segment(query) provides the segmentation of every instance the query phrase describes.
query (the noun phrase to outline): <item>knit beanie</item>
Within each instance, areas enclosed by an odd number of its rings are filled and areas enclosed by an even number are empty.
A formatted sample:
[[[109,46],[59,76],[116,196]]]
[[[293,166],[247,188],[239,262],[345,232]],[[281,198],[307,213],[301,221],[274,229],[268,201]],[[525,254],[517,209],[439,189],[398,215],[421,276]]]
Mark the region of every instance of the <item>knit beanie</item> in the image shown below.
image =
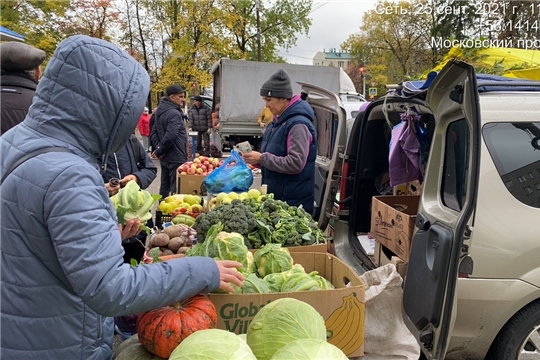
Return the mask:
[[[293,95],[291,80],[288,74],[282,69],[280,69],[272,75],[262,86],[260,91],[260,95],[270,97],[287,99],[291,99]]]

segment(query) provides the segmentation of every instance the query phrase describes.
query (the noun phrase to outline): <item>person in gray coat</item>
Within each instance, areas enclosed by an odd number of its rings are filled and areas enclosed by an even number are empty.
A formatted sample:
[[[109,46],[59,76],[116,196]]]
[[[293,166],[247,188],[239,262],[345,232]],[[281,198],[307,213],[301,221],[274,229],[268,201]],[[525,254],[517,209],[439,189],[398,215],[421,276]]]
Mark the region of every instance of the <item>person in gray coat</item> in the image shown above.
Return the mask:
[[[243,277],[236,270],[241,264],[230,261],[216,261],[210,258],[192,257],[133,267],[123,262],[122,239],[138,234],[140,221],[131,219],[123,228],[117,224],[117,218],[99,170],[97,158],[102,158],[102,171],[106,169],[108,155],[121,149],[135,129],[149,91],[149,75],[133,57],[106,41],[77,34],[61,42],[47,66],[36,90],[36,95],[24,121],[0,137],[2,186],[1,191],[1,301],[0,358],[5,359],[90,359],[111,359],[113,339],[113,316],[133,314],[168,305],[219,288],[232,292],[231,282],[241,287]],[[31,157],[5,176],[17,161],[27,154],[50,146],[57,150]]]
[[[191,98],[194,102],[188,113],[189,126],[193,131],[197,131],[196,149],[199,154],[206,156],[210,156],[210,146],[209,131],[212,127],[212,111],[210,107],[205,104],[200,96],[195,96]]]

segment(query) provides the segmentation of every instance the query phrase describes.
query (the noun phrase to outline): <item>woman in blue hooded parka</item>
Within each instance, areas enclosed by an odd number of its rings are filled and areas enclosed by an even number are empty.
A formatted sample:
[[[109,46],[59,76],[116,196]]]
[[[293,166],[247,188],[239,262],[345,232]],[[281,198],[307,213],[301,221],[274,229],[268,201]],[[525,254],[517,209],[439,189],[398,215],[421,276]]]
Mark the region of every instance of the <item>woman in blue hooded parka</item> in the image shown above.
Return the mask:
[[[2,185],[1,190],[1,359],[110,359],[112,355],[113,331],[113,316],[133,314],[171,304],[201,292],[208,292],[218,288],[232,292],[230,282],[240,286],[243,278],[235,269],[240,263],[197,257],[176,259],[160,263],[133,267],[123,262],[122,240],[138,233],[139,221],[129,221],[123,229],[119,226],[99,169],[97,158],[107,159],[108,155],[121,149],[135,129],[149,92],[149,76],[136,60],[115,46],[103,40],[77,35],[62,41],[47,65],[26,118],[23,122],[3,134],[0,140]],[[34,151],[50,148],[54,150],[36,155]]]

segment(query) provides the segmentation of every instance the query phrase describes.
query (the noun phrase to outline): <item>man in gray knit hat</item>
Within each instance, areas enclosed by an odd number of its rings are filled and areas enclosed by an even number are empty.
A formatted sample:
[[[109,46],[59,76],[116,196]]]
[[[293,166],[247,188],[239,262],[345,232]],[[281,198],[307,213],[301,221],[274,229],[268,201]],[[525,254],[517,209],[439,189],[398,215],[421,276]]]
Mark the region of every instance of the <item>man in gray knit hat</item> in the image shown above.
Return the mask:
[[[269,123],[263,137],[261,152],[254,151],[242,154],[245,161],[253,165],[260,165],[262,170],[262,183],[267,185],[269,193],[273,193],[275,199],[284,201],[293,206],[302,206],[310,215],[314,211],[314,185],[315,161],[317,154],[317,136],[313,121],[315,117],[312,107],[298,95],[293,95],[291,80],[285,70],[279,69],[261,87],[260,94],[265,102],[266,106],[274,116],[274,120]]]
[[[5,42],[0,44],[0,60],[1,74],[0,78],[1,94],[1,134],[23,121],[27,114],[33,98],[41,72],[40,66],[45,59],[45,52],[26,44],[18,42]]]

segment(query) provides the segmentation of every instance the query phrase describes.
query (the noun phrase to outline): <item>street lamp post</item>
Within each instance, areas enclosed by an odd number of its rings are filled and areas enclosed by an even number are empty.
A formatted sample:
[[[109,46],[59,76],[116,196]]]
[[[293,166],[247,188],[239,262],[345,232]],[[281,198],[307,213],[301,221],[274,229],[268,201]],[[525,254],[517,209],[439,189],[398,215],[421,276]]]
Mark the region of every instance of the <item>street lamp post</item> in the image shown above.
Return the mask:
[[[363,91],[362,95],[363,93],[364,99],[366,96],[366,90],[365,67],[360,67],[359,70],[362,80]]]

